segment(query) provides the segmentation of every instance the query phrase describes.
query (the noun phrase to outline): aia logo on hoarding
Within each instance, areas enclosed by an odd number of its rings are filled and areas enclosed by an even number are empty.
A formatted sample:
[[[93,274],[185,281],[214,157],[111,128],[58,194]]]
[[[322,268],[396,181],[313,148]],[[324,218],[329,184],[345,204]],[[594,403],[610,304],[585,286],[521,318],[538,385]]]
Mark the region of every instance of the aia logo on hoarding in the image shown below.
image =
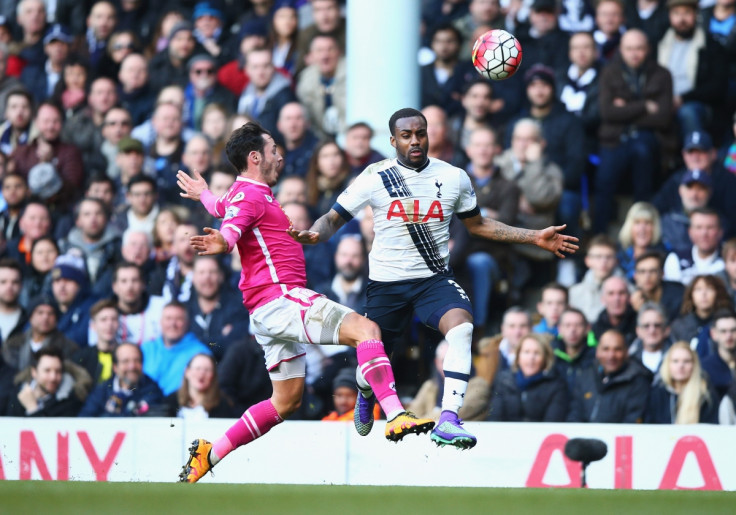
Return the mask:
[[[658,487],[667,490],[679,489],[688,490],[724,490],[705,441],[696,436],[684,436],[677,441],[672,451]],[[564,448],[569,438],[562,434],[551,434],[545,438],[539,448],[525,485],[529,487],[579,488],[581,483],[581,463],[570,460],[564,455]],[[633,436],[620,436],[615,438],[614,457],[615,462],[614,477],[614,488],[631,490],[633,482]],[[686,459],[692,453],[703,479],[703,485],[699,487],[685,487],[678,484]],[[561,454],[570,482],[566,484],[548,484],[544,480],[552,458],[557,451]]]

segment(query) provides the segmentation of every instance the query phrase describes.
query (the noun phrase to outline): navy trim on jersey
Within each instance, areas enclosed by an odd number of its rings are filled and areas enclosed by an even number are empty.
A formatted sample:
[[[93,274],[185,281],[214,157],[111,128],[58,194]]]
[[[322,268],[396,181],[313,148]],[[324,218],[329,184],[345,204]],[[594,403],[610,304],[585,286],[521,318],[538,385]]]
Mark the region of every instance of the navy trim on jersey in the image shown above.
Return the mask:
[[[426,224],[406,224],[407,229],[418,251],[428,268],[434,273],[441,273],[447,270],[445,262],[440,256],[438,247],[427,227]]]
[[[471,218],[479,214],[480,214],[480,209],[477,205],[471,210],[466,212],[460,213],[456,213],[459,219],[464,219]]]
[[[333,211],[334,210],[347,222],[352,221],[353,217],[345,208],[338,203],[335,203],[332,207]]]
[[[397,158],[397,163],[404,168],[415,172],[420,172],[428,167],[430,163],[430,158],[428,157],[424,163],[419,167],[417,168],[413,168],[408,166],[403,163]]]
[[[378,173],[382,180],[385,188],[391,197],[411,197],[411,192],[407,186],[401,173],[396,167],[391,167]]]
[[[463,381],[468,382],[470,378],[470,375],[457,372],[450,371],[444,370],[444,374],[446,378],[450,378],[457,379]]]

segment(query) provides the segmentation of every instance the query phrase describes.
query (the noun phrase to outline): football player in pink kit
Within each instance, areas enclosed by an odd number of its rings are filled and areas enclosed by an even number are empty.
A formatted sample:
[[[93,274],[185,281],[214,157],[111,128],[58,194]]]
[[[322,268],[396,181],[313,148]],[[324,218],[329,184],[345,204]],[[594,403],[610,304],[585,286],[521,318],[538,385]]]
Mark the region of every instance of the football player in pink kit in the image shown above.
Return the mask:
[[[290,416],[300,405],[304,388],[306,344],[341,344],[356,347],[360,370],[370,384],[388,420],[385,433],[388,440],[399,441],[408,433],[424,433],[432,429],[434,422],[428,419],[418,419],[405,411],[396,394],[392,369],[383,347],[379,328],[374,322],[306,288],[306,272],[302,247],[289,236],[290,222],[269,188],[277,182],[282,159],[269,132],[256,124],[249,122],[233,132],[226,146],[227,157],[240,173],[232,187],[219,199],[208,190],[206,181],[196,171],[193,179],[180,170],[177,177],[182,197],[201,202],[212,216],[223,219],[221,229],[205,228],[205,235],[192,236],[191,243],[201,256],[229,253],[237,245],[242,264],[240,287],[257,341],[263,346],[266,364],[273,384],[273,397],[250,407],[226,433],[212,443],[202,439],[195,440],[189,450],[190,455],[179,478],[183,482],[196,482],[231,451],[256,439]]]

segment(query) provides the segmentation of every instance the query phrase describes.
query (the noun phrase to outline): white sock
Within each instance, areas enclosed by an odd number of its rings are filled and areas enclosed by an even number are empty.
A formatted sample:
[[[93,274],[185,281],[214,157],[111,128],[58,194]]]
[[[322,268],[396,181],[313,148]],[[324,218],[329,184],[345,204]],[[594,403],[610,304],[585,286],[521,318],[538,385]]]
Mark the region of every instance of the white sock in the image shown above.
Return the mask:
[[[210,462],[213,468],[218,462],[219,464],[220,459],[215,453],[213,448],[211,448],[209,452],[209,456],[208,457]]]
[[[442,410],[457,413],[463,403],[470,375],[472,355],[471,351],[473,324],[466,322],[449,330],[444,337],[450,346],[444,359],[443,368],[445,377],[442,404]]]
[[[361,372],[360,367],[356,367],[356,382],[360,392],[363,396],[363,397],[367,399],[371,397],[373,393],[372,389],[369,384],[366,380]]]

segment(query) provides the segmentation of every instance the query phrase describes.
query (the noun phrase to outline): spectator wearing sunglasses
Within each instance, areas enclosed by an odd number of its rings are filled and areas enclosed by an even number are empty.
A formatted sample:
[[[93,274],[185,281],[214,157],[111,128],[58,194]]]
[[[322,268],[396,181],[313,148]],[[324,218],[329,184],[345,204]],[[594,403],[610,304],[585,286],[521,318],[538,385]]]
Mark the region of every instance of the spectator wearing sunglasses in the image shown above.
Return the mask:
[[[183,109],[183,118],[185,125],[198,131],[201,130],[201,120],[204,109],[208,104],[216,103],[225,107],[228,112],[235,112],[236,100],[232,93],[216,81],[216,60],[207,53],[194,55],[188,62],[188,74],[189,80],[184,89],[185,98]]]

